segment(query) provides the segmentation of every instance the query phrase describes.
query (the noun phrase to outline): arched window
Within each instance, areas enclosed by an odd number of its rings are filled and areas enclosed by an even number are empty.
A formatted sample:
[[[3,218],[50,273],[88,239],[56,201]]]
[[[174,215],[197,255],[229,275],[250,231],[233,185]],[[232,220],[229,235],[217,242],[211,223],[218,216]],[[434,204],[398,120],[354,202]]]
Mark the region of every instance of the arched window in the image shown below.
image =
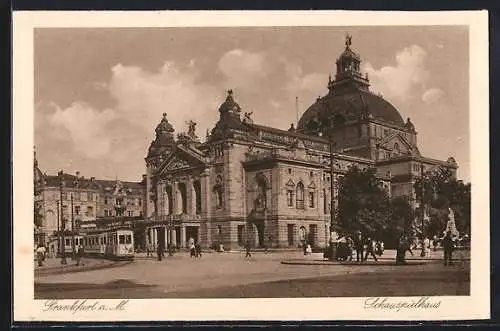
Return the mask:
[[[199,180],[197,180],[193,182],[193,186],[195,197],[195,211],[196,215],[202,214],[201,213],[201,184]]]
[[[180,183],[179,187],[180,193],[181,191],[182,205],[182,213],[185,214],[187,213],[187,188],[185,183]]]
[[[256,189],[257,189],[255,202],[256,208],[266,208],[267,206],[267,183],[266,178],[262,175],[258,175],[256,178]]]
[[[306,239],[306,228],[303,226],[301,226],[299,230],[300,241],[304,242]]]
[[[223,191],[222,178],[221,176],[217,176],[216,181],[216,183],[213,189],[213,192],[215,196],[216,205],[216,209],[222,209],[223,207]]]
[[[324,214],[328,214],[329,213],[328,206],[327,192],[326,189],[323,189],[323,202],[324,210]]]
[[[401,154],[400,147],[398,143],[394,143],[394,145],[393,152],[395,156],[396,154],[396,156]]]
[[[296,191],[296,208],[299,209],[304,209],[304,186],[301,181],[297,184]]]
[[[167,215],[171,215],[173,212],[173,201],[172,192],[172,188],[169,184],[165,189],[166,191],[165,197],[167,201],[165,208],[166,206],[166,213]],[[140,198],[139,200],[139,206],[140,204]]]

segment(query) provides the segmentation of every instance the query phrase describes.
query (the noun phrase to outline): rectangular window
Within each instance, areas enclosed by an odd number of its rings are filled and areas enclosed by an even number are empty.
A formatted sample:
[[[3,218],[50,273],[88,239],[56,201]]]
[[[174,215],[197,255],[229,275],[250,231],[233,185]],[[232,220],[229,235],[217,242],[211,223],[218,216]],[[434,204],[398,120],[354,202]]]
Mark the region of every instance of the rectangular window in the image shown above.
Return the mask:
[[[68,238],[65,239],[65,244],[66,246],[70,246],[70,239]]]
[[[133,211],[128,211],[128,216],[133,216]]]
[[[314,224],[310,224],[309,227],[309,234],[308,238],[309,242],[313,248],[315,246],[317,237],[317,225]]]
[[[109,216],[109,211],[108,210],[104,210],[104,216]]]
[[[80,206],[75,206],[75,215],[80,215]]]
[[[295,228],[294,224],[287,224],[287,232],[288,246],[293,246],[294,244],[294,232]]]
[[[309,192],[309,208],[315,208],[315,196],[314,192]]]
[[[104,200],[104,204],[107,205],[108,204],[108,200],[105,196]]]
[[[87,216],[91,216],[90,217],[94,216],[93,206],[87,206]]]
[[[124,244],[125,242],[125,235],[119,235],[119,244]]]
[[[293,190],[287,190],[287,204],[289,207],[293,207]]]
[[[138,199],[138,204],[140,207],[142,203],[141,199]]]
[[[132,238],[131,235],[126,235],[125,240],[126,238],[126,242],[124,243],[129,244],[133,243],[132,242]]]
[[[80,195],[80,200],[83,201],[87,201],[88,195],[87,197],[87,192],[81,192]]]

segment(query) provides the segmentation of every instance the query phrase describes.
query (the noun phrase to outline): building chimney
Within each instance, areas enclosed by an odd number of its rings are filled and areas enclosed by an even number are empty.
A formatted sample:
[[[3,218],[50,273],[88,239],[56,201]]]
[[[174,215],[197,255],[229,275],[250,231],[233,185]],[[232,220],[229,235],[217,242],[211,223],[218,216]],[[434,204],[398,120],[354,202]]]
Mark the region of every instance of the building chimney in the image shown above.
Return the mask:
[[[80,171],[76,171],[76,177],[79,177],[80,175]]]

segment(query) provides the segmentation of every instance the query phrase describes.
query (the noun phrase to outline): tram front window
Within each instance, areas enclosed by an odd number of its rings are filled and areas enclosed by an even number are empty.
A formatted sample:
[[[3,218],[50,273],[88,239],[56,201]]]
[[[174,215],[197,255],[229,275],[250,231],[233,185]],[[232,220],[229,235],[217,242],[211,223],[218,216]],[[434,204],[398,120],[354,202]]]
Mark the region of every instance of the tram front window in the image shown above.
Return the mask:
[[[131,244],[131,239],[132,241],[131,236],[132,235],[126,235],[125,239],[126,237],[126,244]]]
[[[125,235],[119,235],[119,244],[125,244]]]

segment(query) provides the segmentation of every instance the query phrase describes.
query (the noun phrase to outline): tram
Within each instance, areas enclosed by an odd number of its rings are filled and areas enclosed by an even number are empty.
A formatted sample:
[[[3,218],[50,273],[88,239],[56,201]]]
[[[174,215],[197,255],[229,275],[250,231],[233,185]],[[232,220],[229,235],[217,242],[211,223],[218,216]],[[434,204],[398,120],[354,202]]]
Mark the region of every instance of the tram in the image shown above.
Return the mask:
[[[134,257],[134,240],[133,231],[127,227],[114,228],[88,231],[83,235],[83,240],[84,254],[89,256],[120,260],[132,260]]]
[[[66,256],[70,256],[72,254],[73,250],[73,245],[72,243],[73,239],[73,235],[69,234],[64,236],[64,251]],[[83,236],[79,234],[77,236],[75,233],[74,238],[74,246],[75,248],[83,244]],[[62,241],[62,237],[61,235],[61,239]]]

